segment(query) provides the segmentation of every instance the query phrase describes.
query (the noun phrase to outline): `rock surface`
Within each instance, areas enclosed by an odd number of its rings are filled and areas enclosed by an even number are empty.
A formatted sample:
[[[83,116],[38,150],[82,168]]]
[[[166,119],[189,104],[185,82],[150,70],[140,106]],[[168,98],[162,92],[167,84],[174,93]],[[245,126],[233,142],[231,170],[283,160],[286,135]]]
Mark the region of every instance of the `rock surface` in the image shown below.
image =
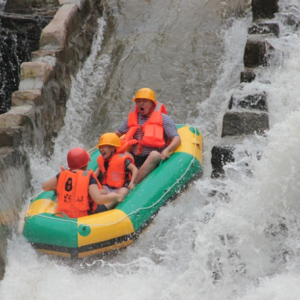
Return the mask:
[[[82,66],[83,62],[90,52],[94,34],[98,27],[97,21],[102,12],[102,2],[97,0],[93,1],[85,0],[74,1],[68,0],[58,2],[54,1],[31,1],[7,0],[6,11],[17,13],[32,13],[32,15],[16,15],[0,14],[0,24],[10,24],[10,30],[6,30],[7,36],[20,34],[20,40],[29,32],[34,33],[32,42],[23,38],[27,43],[28,47],[23,43],[14,47],[6,39],[7,51],[12,53],[12,49],[22,48],[25,52],[19,64],[11,73],[11,77],[8,76],[7,67],[0,68],[0,108],[4,108],[0,117],[0,232],[4,228],[11,228],[11,224],[15,221],[24,205],[25,198],[24,193],[29,191],[31,178],[29,160],[25,148],[33,146],[48,154],[53,149],[52,139],[62,126],[66,109],[66,103],[70,93],[71,85],[71,79]],[[0,278],[4,273],[4,260],[1,254],[6,252],[0,249]],[[13,83],[9,90],[5,91],[4,77],[10,78]],[[3,105],[4,93],[11,95],[9,107]],[[36,11],[43,12],[43,19],[36,16]],[[18,177],[18,185],[13,181]],[[0,236],[3,241],[8,236]],[[48,21],[40,24],[40,20]],[[24,28],[19,28],[22,23]],[[5,60],[10,60],[4,55]]]

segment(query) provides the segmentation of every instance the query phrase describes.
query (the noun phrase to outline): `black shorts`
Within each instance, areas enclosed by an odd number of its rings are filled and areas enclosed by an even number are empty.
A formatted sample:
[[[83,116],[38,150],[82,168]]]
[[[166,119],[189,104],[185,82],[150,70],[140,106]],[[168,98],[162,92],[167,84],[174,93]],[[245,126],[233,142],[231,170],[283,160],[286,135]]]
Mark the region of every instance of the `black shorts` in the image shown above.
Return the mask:
[[[103,204],[98,204],[96,210],[92,212],[92,214],[104,212],[108,210],[106,206]]]
[[[137,155],[133,155],[134,157],[135,164],[138,169],[142,166],[146,159],[147,159],[148,155],[143,156]]]

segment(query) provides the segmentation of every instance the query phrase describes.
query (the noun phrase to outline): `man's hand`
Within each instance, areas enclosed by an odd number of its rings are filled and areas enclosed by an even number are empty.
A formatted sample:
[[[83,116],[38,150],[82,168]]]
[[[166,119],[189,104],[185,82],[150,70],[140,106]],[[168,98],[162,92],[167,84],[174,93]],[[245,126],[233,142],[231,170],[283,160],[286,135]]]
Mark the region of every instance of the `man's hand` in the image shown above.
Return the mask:
[[[131,190],[135,188],[135,184],[131,182],[130,182],[128,186],[129,189]]]
[[[166,149],[164,149],[161,153],[161,159],[163,160],[167,160],[169,157],[169,151]]]
[[[174,137],[170,144],[169,144],[167,148],[164,149],[161,153],[161,159],[164,160],[168,159],[171,152],[175,150],[181,144],[181,140],[180,136],[175,136],[177,137]]]
[[[118,203],[122,203],[124,200],[124,196],[122,195],[117,194],[116,198],[118,199],[116,199]]]

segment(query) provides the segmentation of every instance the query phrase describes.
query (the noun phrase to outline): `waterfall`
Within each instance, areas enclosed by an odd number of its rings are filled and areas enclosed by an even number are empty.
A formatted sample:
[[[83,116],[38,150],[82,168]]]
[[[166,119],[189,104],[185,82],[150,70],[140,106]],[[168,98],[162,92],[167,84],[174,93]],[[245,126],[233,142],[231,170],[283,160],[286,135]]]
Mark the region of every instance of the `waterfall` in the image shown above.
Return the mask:
[[[0,36],[0,45],[1,49],[0,56],[0,81],[1,85],[0,90],[0,113],[4,113],[8,111],[10,107],[11,103],[10,104],[11,93],[16,90],[17,90],[20,79],[19,70],[20,60],[18,56],[19,52],[18,42],[17,35],[4,28],[1,27]],[[29,60],[30,58],[28,53],[25,53],[23,60]],[[1,20],[0,21],[0,26],[2,27]]]
[[[7,112],[10,108],[11,104],[11,93],[17,90],[20,80],[20,66],[22,62],[26,62],[31,60],[31,53],[39,48],[39,38],[42,30],[50,21],[53,17],[40,17],[36,15],[25,15],[9,14],[1,12],[1,7],[4,2],[0,2],[0,114]]]

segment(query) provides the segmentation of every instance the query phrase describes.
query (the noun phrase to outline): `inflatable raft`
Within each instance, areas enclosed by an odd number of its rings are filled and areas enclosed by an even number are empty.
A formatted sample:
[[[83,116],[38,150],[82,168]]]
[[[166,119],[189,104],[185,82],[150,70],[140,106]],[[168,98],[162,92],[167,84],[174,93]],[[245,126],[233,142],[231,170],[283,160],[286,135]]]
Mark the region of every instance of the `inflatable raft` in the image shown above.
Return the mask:
[[[33,247],[46,253],[72,258],[80,258],[125,247],[131,244],[150,223],[162,205],[167,201],[176,197],[179,191],[186,189],[191,181],[200,177],[202,170],[202,153],[203,141],[201,133],[194,127],[182,125],[176,125],[183,143],[170,155],[170,158],[161,164],[128,194],[123,203],[119,203],[117,207],[109,211],[74,219],[63,216],[58,216],[56,199],[56,195],[53,191],[41,193],[38,197],[32,199],[25,217],[23,234]],[[91,154],[91,161],[88,167],[95,171],[97,167],[97,158],[100,154],[98,149]]]

